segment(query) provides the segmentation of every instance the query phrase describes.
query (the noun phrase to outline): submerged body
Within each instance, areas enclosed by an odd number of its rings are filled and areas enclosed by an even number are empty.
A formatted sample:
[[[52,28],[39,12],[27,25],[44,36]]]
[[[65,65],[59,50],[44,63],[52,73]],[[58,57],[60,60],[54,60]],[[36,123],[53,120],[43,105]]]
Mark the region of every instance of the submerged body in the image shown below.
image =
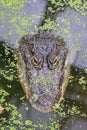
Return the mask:
[[[19,47],[17,52],[18,56],[18,70],[20,81],[25,92],[27,98],[32,105],[33,107],[42,112],[47,112],[51,111],[55,109],[55,104],[60,102],[63,97],[64,92],[67,85],[70,69],[70,65],[68,61],[69,57],[69,51],[64,41],[61,37],[58,36],[54,37],[53,35],[49,35],[43,31],[33,36],[27,35],[21,38],[21,39],[19,42]]]

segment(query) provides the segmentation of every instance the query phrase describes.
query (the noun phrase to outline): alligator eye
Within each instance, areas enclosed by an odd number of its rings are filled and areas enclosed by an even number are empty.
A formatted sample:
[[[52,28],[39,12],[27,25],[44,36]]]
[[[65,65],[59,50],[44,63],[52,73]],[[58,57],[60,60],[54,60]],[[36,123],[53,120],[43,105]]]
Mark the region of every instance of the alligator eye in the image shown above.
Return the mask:
[[[35,65],[38,65],[39,63],[38,59],[35,55],[33,58],[33,60]]]
[[[58,62],[58,57],[53,53],[54,54],[49,54],[47,58],[48,66],[50,69],[54,69],[56,66]]]
[[[53,61],[53,65],[55,66],[57,64],[58,60],[57,59],[57,55]]]
[[[49,60],[52,65],[55,66],[56,65],[58,60],[57,61],[57,56],[52,56],[54,57],[51,56]]]
[[[42,68],[43,64],[43,56],[40,54],[34,54],[32,61],[32,65],[33,64],[35,68],[40,69]]]

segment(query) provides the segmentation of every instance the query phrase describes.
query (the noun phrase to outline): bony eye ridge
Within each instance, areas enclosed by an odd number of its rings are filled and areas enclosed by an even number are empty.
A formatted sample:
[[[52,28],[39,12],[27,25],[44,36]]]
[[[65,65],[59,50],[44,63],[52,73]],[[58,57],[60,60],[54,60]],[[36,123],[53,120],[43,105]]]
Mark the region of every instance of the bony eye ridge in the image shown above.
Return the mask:
[[[50,63],[54,65],[56,65],[56,64],[58,60],[57,61],[57,56],[55,56],[54,59],[52,58],[49,59]]]
[[[48,53],[47,60],[48,68],[51,70],[55,69],[57,66],[58,62],[58,58],[54,53],[52,54],[51,52],[49,55]]]
[[[32,58],[32,63],[35,68],[40,69],[43,67],[43,55],[41,54],[34,54]]]

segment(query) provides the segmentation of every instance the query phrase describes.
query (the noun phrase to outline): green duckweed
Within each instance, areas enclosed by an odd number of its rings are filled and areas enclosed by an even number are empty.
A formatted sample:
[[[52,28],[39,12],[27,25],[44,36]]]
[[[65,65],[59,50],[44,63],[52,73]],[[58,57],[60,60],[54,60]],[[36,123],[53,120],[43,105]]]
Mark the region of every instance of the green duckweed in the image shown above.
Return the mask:
[[[22,121],[23,117],[21,113],[18,112],[18,108],[13,104],[7,102],[6,99],[9,95],[9,92],[3,89],[3,86],[0,86],[0,105],[5,106],[7,113],[8,111],[10,115],[10,119],[7,120],[6,117],[1,117],[0,120],[0,129],[3,130],[8,130],[6,129],[12,130],[16,130],[17,128],[21,130],[34,130],[37,128],[42,129],[40,130],[45,130],[49,128],[49,130],[59,130],[61,129],[61,125],[58,119],[54,121],[54,120],[49,118],[50,122],[50,125],[48,126],[45,121],[38,124],[38,125],[33,123],[31,120],[25,120],[25,122]],[[11,24],[10,29],[10,31],[4,37],[8,38],[12,33],[12,30],[15,30],[17,34],[22,35],[26,34],[28,30],[27,27],[32,25],[32,20],[33,22],[34,17],[23,17],[23,19],[20,15],[20,11],[23,7],[25,2],[27,2],[24,0],[0,0],[0,6],[1,6],[8,9],[8,13],[7,15],[6,10],[0,10],[0,18],[3,22],[2,29],[6,22],[5,19],[6,15],[10,16],[9,23]],[[55,1],[57,0],[51,0],[51,2],[54,6],[56,10],[57,11],[64,10],[64,6],[67,5],[73,8],[78,11],[83,15],[86,15],[87,3],[86,1],[82,2],[82,0],[68,0],[70,1],[64,0]],[[60,104],[56,104],[58,108],[54,113],[55,118],[57,114],[58,114],[60,118],[65,118],[69,117],[73,115],[78,115],[82,117],[86,117],[86,114],[81,112],[79,107],[77,107],[77,104],[73,103],[72,102],[72,106],[68,105],[68,103],[64,104],[64,102],[59,105]],[[0,68],[0,76],[5,77],[3,78],[9,81],[13,81],[15,79],[17,79],[17,75],[15,75],[15,69],[16,65],[14,61],[10,60],[9,56],[10,54],[10,52],[7,47],[5,50],[5,56],[6,56],[3,60],[2,58],[2,62],[6,62],[7,61],[7,64],[3,70],[3,67]],[[44,29],[56,29],[56,26],[54,20],[53,22],[50,18],[46,20],[45,21]],[[85,77],[81,77],[78,82],[79,82],[80,85],[86,85],[87,82],[86,81]],[[54,8],[50,7],[48,9],[51,13],[55,13],[55,12]],[[68,22],[65,18],[64,23],[67,27],[68,26],[70,25],[69,20]],[[74,75],[70,77],[70,82],[72,83],[74,79]],[[24,101],[25,97],[21,97],[20,100],[20,102]],[[10,88],[11,90],[12,86],[8,84],[7,84],[7,88]],[[25,111],[29,110],[28,109],[28,107],[26,103]],[[65,34],[69,34],[68,30],[65,30]],[[84,28],[86,27],[85,23],[81,26]],[[79,21],[81,20],[77,19],[77,23],[81,22]],[[64,108],[67,108],[67,110],[65,113]],[[79,46],[77,44],[77,48],[80,50]],[[16,23],[18,22],[20,25],[20,26]],[[0,58],[2,55],[3,54],[0,54]],[[14,15],[10,14],[13,13]],[[23,30],[21,28],[22,26]],[[17,13],[15,12],[18,11]],[[18,16],[17,14],[18,12]],[[8,61],[6,60],[8,59]],[[85,88],[84,89],[85,91]]]

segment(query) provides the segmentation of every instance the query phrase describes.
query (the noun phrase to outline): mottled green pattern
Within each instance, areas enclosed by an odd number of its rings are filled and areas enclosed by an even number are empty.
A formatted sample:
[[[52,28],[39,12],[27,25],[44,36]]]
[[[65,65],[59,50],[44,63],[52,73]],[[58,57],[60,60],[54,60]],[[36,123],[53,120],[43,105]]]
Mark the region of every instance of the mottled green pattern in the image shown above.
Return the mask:
[[[2,22],[1,26],[3,30],[3,28],[4,24],[8,21],[10,24],[10,28],[9,26],[10,30],[9,29],[8,34],[5,34],[4,38],[7,39],[11,34],[12,36],[13,31],[14,31],[19,35],[23,36],[23,35],[28,33],[29,32],[29,28],[32,24],[32,23],[36,16],[37,17],[42,17],[37,15],[28,16],[28,17],[26,16],[22,17],[21,15],[21,11],[25,4],[26,2],[27,4],[27,0],[0,0],[0,19]],[[53,6],[54,7],[50,6],[48,9],[50,13],[54,13],[59,11],[60,10],[64,10],[65,6],[69,5],[70,7],[74,8],[78,11],[83,15],[86,15],[87,13],[85,10],[87,9],[87,3],[86,1],[82,2],[82,0],[73,0],[75,1],[71,0],[67,1],[68,0],[60,0],[56,2],[55,0],[51,0],[51,3]],[[49,18],[45,20],[46,24],[45,22],[44,28],[47,29],[56,29],[56,26],[54,21],[50,21],[52,20]],[[66,23],[64,24],[69,25],[69,22],[67,21],[64,22]],[[28,3],[32,1],[29,0],[28,2]],[[37,27],[35,26],[34,28],[36,29]],[[66,32],[64,33],[69,33],[67,32]],[[6,19],[7,16],[7,21]],[[35,0],[34,2],[36,2]]]
[[[3,130],[16,130],[17,128],[21,130],[36,130],[36,128],[43,130],[48,130],[46,129],[53,130],[59,130],[61,129],[61,125],[58,119],[55,121],[49,117],[50,123],[49,127],[46,123],[47,122],[38,123],[38,125],[29,120],[25,120],[25,122],[22,122],[23,116],[22,118],[22,114],[19,113],[16,106],[12,104],[7,102],[6,100],[9,95],[9,92],[8,92],[2,88],[5,87],[2,82],[3,87],[0,83],[0,105],[5,106],[7,111],[10,113],[10,119],[7,120],[6,117],[4,117],[0,118],[0,129]],[[0,0],[0,20],[4,23],[0,25],[2,28],[3,30],[4,25],[7,21],[6,20],[6,16],[10,17],[9,18],[8,21],[11,25],[10,27],[10,31],[8,31],[8,35],[7,33],[4,37],[8,39],[9,35],[13,34],[12,33],[12,31],[17,31],[15,32],[19,35],[23,35],[27,33],[28,29],[27,27],[31,25],[33,20],[35,16],[33,17],[26,17],[26,16],[22,18],[22,16],[20,16],[20,11],[21,9],[24,5],[25,0]],[[2,54],[0,50],[0,58],[3,57],[1,63],[2,61],[2,63],[0,67],[0,82],[4,80],[4,82],[7,81],[6,88],[13,89],[13,82],[9,83],[11,80],[12,82],[14,78],[15,79],[17,80],[17,76],[14,69],[16,66],[14,60],[11,60],[11,63],[10,61],[11,55],[9,58],[10,51],[9,53],[8,48],[6,48],[5,51],[5,58]],[[59,108],[57,103],[55,107],[58,107],[58,110],[55,112],[61,117],[67,118],[73,115],[78,115],[82,117],[86,117],[86,114],[80,111],[81,105],[78,108],[77,106],[77,102],[76,104],[73,100],[72,105],[69,105],[69,101],[68,103],[66,99],[66,102],[61,104]],[[68,2],[68,4],[66,0],[64,0],[64,2],[77,10],[77,11],[81,12],[82,16],[86,14],[85,9],[87,9],[87,3],[85,0],[83,4],[82,1],[83,0],[69,0]],[[85,92],[86,90],[87,82],[85,77],[81,75],[81,76],[78,81],[81,86],[79,87]],[[24,106],[26,111],[28,110],[28,108],[27,104],[24,104],[25,101],[23,95],[22,95],[20,99],[21,103],[20,104]],[[54,5],[63,5],[62,0],[56,3],[55,0],[51,0]],[[72,75],[70,78],[71,86],[73,85],[73,80],[78,78]],[[70,23],[65,18],[64,22],[67,27]],[[49,9],[51,12],[55,12],[54,11],[50,6]],[[83,26],[83,30],[86,26],[86,23],[85,23],[81,26]],[[51,25],[48,19],[47,23],[46,28],[49,22],[49,26]],[[77,49],[80,50],[79,44],[77,44]],[[84,55],[83,58],[87,59],[87,55]],[[65,29],[65,33],[68,34],[68,31],[66,30]],[[64,108],[67,108],[67,111],[64,111]],[[79,19],[77,19],[77,23],[79,23]],[[56,118],[56,116],[54,113],[54,117]],[[3,63],[6,64],[4,67]],[[76,95],[78,100],[78,95]],[[23,29],[20,28],[23,27]],[[80,33],[79,36],[80,38]],[[86,51],[87,53],[87,48]],[[16,94],[15,97],[17,96]],[[17,24],[18,22],[19,24]],[[20,26],[18,25],[20,24]],[[16,85],[15,87],[17,87]],[[54,29],[54,26],[53,27]],[[72,123],[73,125],[73,122]]]
[[[14,11],[15,10],[19,10],[23,7],[24,3],[26,0],[13,0],[15,1],[11,0],[0,0],[0,5],[2,5],[2,6],[12,10]]]
[[[28,3],[31,1],[23,0],[17,0],[11,1],[13,0],[6,0],[8,1],[4,0],[0,0],[0,20],[1,24],[0,24],[2,31],[4,28],[5,24],[9,24],[8,28],[8,32],[5,33],[7,34],[4,34],[3,38],[7,40],[8,42],[9,37],[14,34],[16,33],[16,35],[21,36],[25,35],[25,34],[29,33],[30,29],[31,26],[35,18],[37,18],[37,20],[40,16],[32,14],[34,15],[30,16],[27,16],[26,13],[24,17],[24,14],[22,17],[22,12],[21,12],[23,8],[28,1]],[[19,42],[17,40],[16,39],[15,43]]]
[[[23,114],[18,111],[18,107],[12,103],[10,103],[7,101],[9,98],[10,95],[13,98],[19,97],[17,99],[25,110],[25,112],[29,111],[29,108],[27,103],[25,103],[26,101],[25,97],[19,93],[23,90],[19,90],[19,88],[21,88],[22,87],[18,84],[16,72],[16,63],[15,65],[17,59],[15,56],[13,59],[13,54],[10,49],[5,46],[3,47],[5,47],[4,51],[0,51],[0,55],[2,60],[2,66],[0,66],[0,77],[1,75],[0,84],[0,105],[4,106],[7,112],[9,113],[10,117],[8,120],[7,118],[2,116],[0,119],[0,126],[1,130],[8,130],[6,129],[13,130],[19,129],[22,130],[35,130],[39,129],[44,130],[61,130],[62,122],[61,124],[60,119],[57,119],[57,117],[61,118],[65,120],[72,116],[76,116],[77,115],[81,118],[85,119],[86,117],[86,113],[82,111],[83,107],[80,103],[78,105],[77,102],[71,100],[70,101],[66,99],[59,105],[60,104],[56,104],[55,107],[58,108],[55,112],[54,110],[54,114],[53,118],[50,118],[49,116],[49,120],[50,124],[48,126],[47,122],[40,121],[40,119],[39,119],[36,121],[40,123],[35,123],[28,119],[23,122]],[[68,87],[70,88],[74,88],[72,87],[74,83],[75,82],[77,83],[76,87],[78,86],[85,94],[87,83],[85,75],[81,75],[83,74],[81,72],[80,75],[71,75],[70,78],[70,83]],[[75,98],[80,102],[81,96],[77,93]],[[3,83],[3,79],[5,83],[6,82],[5,86],[1,85]],[[15,94],[11,94],[13,93],[13,89],[16,91]],[[15,77],[13,79],[9,78],[11,77]],[[14,87],[14,82],[16,83]],[[9,93],[9,91],[10,89],[11,93]],[[8,67],[5,66],[9,65],[8,66]],[[18,90],[15,90],[17,89],[18,87]],[[3,74],[2,72],[3,69]],[[80,87],[79,85],[80,83]],[[14,89],[15,87],[16,89]],[[20,96],[18,96],[19,94]],[[72,103],[70,102],[72,101]],[[5,53],[2,53],[3,52]]]

